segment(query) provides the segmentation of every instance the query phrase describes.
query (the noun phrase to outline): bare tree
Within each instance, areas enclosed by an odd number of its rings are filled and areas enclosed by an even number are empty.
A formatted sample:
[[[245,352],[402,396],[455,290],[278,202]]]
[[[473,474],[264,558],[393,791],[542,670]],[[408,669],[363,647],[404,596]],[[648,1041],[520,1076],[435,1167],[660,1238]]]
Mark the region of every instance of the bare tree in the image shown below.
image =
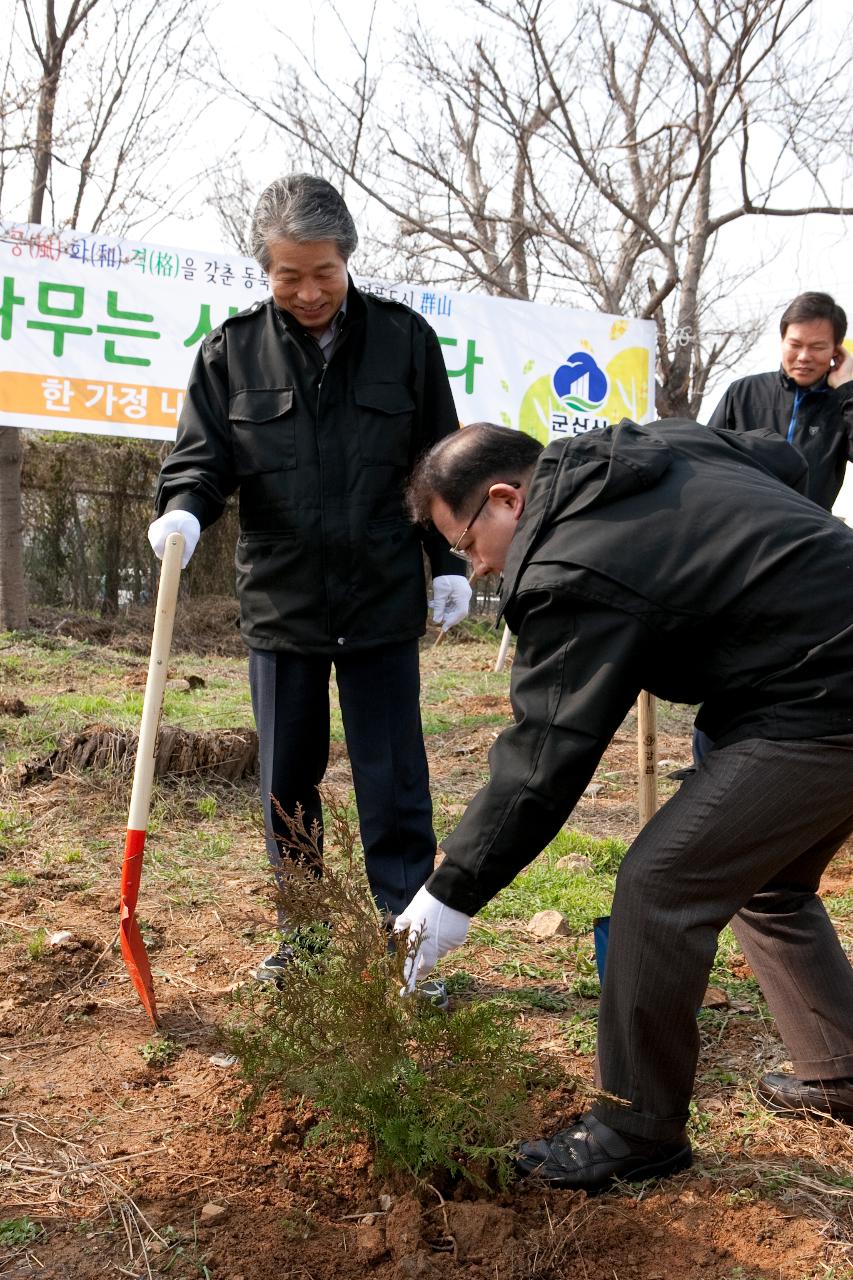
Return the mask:
[[[63,6],[52,0],[15,0],[10,52],[3,69],[4,94],[0,122],[0,196],[7,217],[17,209],[28,222],[122,233],[168,208],[172,195],[158,172],[172,145],[169,119],[175,120],[176,102],[188,83],[190,42],[204,15],[199,0],[72,0]],[[24,586],[20,481],[22,454],[21,432],[0,426],[0,628],[26,627],[27,607]],[[196,88],[195,115],[201,106]]]
[[[725,314],[725,304],[763,262],[760,249],[738,270],[727,267],[726,228],[751,218],[759,246],[762,226],[772,219],[852,212],[844,202],[851,107],[849,32],[834,25],[821,44],[814,28],[814,0],[579,0],[575,8],[545,0],[473,0],[476,35],[465,44],[437,39],[419,22],[406,32],[403,66],[368,69],[369,48],[363,45],[364,73],[343,85],[316,61],[309,68],[283,71],[278,90],[260,107],[270,124],[298,143],[317,165],[360,188],[396,223],[398,255],[422,276],[503,296],[581,305],[654,319],[658,329],[657,406],[659,414],[696,416],[710,378],[733,366],[754,341],[763,318],[758,308],[735,325]]]

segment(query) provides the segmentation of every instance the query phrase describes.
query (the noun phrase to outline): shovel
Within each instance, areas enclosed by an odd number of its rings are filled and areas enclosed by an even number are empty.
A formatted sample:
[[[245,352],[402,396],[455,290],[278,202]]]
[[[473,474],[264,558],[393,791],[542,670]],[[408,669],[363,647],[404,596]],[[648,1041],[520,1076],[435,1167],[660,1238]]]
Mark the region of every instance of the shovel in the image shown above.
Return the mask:
[[[168,536],[162,561],[151,649],[135,763],[122,871],[120,897],[120,942],[122,954],[131,980],[154,1026],[159,1026],[149,960],[135,914],[140,883],[154,772],[156,743],[166,681],[184,544],[184,535],[175,533]]]

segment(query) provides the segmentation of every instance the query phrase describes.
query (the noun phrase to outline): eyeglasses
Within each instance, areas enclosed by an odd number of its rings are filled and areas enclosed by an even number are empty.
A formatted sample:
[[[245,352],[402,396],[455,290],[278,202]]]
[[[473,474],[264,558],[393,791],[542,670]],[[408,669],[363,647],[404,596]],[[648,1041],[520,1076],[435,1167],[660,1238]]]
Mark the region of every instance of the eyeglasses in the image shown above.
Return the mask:
[[[467,561],[469,557],[467,551],[460,549],[460,544],[484,509],[488,501],[491,494],[491,487],[486,493],[473,515],[466,526],[459,535],[455,542],[449,549],[452,554]],[[518,489],[522,486],[519,481],[507,481],[513,488]]]
[[[471,518],[454,543],[449,549],[452,554],[464,560],[468,559],[467,552],[460,549],[460,544],[475,522],[482,512],[490,496],[490,490],[488,490]]]

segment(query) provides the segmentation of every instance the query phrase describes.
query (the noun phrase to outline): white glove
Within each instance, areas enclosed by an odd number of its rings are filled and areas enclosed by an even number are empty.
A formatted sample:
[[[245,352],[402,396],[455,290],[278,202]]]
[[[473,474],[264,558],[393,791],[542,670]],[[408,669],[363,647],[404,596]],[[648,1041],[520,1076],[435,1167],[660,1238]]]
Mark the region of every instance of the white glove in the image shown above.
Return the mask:
[[[463,576],[452,574],[438,575],[433,581],[433,621],[442,624],[442,631],[446,632],[450,627],[467,616],[472,592],[471,586]]]
[[[407,959],[404,970],[406,985],[401,991],[401,996],[414,990],[416,982],[430,972],[438,960],[448,952],[462,945],[466,938],[470,923],[469,916],[444,904],[422,886],[405,910],[396,918],[395,931],[407,934],[408,948],[418,947]]]
[[[162,560],[168,536],[173,533],[182,534],[185,540],[181,567],[185,569],[199,541],[201,529],[199,519],[191,512],[175,509],[169,511],[150,524],[148,531],[148,539],[157,558]]]

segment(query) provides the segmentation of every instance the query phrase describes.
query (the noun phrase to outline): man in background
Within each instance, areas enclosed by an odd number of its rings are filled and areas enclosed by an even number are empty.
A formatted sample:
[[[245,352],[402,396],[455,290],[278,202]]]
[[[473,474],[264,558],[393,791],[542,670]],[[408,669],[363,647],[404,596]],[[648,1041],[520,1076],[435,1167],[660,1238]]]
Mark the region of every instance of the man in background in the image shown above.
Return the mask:
[[[748,376],[731,384],[710,419],[710,426],[744,432],[755,430],[774,431],[799,448],[808,463],[807,496],[830,511],[843,484],[847,462],[853,460],[853,357],[842,344],[846,334],[846,314],[827,293],[807,292],[795,297],[781,316],[781,366],[778,371]]]
[[[422,538],[406,516],[403,492],[416,456],[459,427],[439,342],[426,320],[402,304],[359,291],[348,274],[348,261],[357,244],[356,228],[341,195],[321,177],[294,175],[272,182],[258,202],[251,231],[253,253],[269,277],[272,296],[225,321],[204,340],[192,371],[174,449],[162,467],[149,539],[159,557],[171,532],[185,535],[187,563],[202,530],[219,518],[229,494],[239,492],[240,533],[235,558],[242,634],[249,649],[249,679],[258,734],[267,849],[273,865],[301,853],[276,805],[291,819],[301,809],[306,832],[318,823],[322,851],[322,813],[318,790],[329,760],[329,680],[334,664],[370,887],[388,926],[432,871],[435,852],[428,770],[420,719],[418,639],[424,634],[427,605],[422,551],[430,557],[437,620],[446,628],[466,616],[471,592],[464,567],[435,532]],[[277,952],[261,963],[257,978],[281,982],[299,939],[286,933]]]

